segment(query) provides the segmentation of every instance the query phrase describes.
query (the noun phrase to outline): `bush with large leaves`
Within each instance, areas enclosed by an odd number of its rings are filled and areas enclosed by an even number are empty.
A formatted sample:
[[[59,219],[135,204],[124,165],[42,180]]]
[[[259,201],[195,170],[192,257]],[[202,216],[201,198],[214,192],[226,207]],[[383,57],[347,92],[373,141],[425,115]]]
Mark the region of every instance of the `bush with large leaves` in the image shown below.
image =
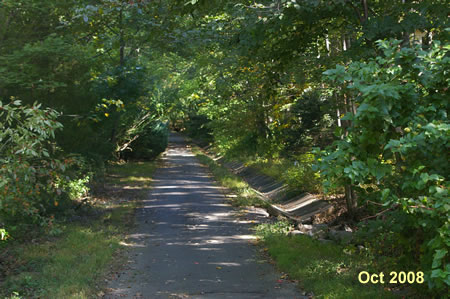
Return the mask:
[[[379,214],[388,217],[399,217],[399,212],[405,219],[400,231],[395,232],[403,235],[411,244],[420,244],[419,255],[430,287],[440,291],[450,286],[450,265],[449,261],[450,233],[448,189],[449,185],[448,146],[449,137],[448,106],[449,71],[450,59],[449,54],[450,46],[435,40],[429,50],[423,50],[420,45],[410,48],[401,48],[401,40],[378,41],[378,49],[384,54],[365,62],[354,62],[347,66],[339,66],[325,72],[326,77],[334,83],[340,93],[353,98],[356,104],[357,110],[355,114],[351,113],[346,114],[343,119],[351,121],[351,126],[344,131],[337,134],[344,137],[322,152],[317,167],[326,179],[325,187],[329,188],[352,184],[359,194],[360,203],[383,206]]]
[[[74,185],[71,181],[69,168],[79,166],[79,159],[75,157],[62,158],[61,153],[52,141],[55,137],[55,132],[63,127],[56,119],[60,114],[51,108],[43,109],[36,103],[31,106],[23,106],[19,100],[15,100],[11,103],[3,104],[0,100],[0,190],[0,228],[4,225],[8,226],[33,222],[42,225],[52,224],[52,215],[62,208],[66,208],[70,201],[70,196],[73,192],[74,186],[79,189],[81,184]]]

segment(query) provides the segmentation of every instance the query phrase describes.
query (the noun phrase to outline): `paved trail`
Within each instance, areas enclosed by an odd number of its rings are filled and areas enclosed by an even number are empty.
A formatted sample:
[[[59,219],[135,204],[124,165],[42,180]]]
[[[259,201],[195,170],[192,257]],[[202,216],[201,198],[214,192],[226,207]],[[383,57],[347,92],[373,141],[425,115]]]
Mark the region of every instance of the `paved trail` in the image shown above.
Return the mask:
[[[236,211],[227,204],[225,198],[209,177],[205,168],[199,164],[196,158],[186,146],[180,136],[171,135],[169,147],[162,167],[155,172],[153,189],[138,212],[139,225],[136,233],[130,236],[129,242],[131,246],[129,263],[116,280],[110,282],[111,291],[105,298],[270,298],[305,298],[298,294],[295,285],[284,280],[280,282],[280,274],[257,253],[257,248],[249,243],[252,238],[249,224],[236,217]]]

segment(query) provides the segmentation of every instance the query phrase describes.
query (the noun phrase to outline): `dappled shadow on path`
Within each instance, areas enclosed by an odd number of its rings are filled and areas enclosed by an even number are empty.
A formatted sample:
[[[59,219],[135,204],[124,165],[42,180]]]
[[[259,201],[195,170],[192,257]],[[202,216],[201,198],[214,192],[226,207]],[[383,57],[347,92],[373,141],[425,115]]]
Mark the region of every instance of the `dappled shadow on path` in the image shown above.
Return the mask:
[[[155,174],[153,186],[148,198],[144,200],[138,212],[139,227],[137,232],[129,235],[127,241],[123,245],[132,249],[128,269],[118,274],[118,279],[112,286],[111,298],[116,296],[133,298],[137,294],[145,298],[299,298],[293,285],[279,280],[279,276],[267,262],[258,257],[253,246],[248,243],[255,238],[249,233],[248,221],[236,217],[236,213],[226,202],[218,187],[213,184],[205,168],[199,164],[189,149],[179,137],[171,137],[171,143],[163,158],[163,166]],[[263,218],[264,214],[255,216]]]

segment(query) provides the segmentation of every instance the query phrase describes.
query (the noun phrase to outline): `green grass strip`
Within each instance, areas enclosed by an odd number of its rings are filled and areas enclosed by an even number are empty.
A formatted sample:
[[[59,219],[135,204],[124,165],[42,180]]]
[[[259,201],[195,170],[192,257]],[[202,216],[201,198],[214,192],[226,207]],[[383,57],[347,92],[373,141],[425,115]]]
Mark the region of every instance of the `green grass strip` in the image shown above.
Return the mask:
[[[236,197],[231,197],[229,198],[232,205],[238,207],[254,206],[257,207],[267,207],[269,204],[261,199],[257,195],[247,183],[242,179],[238,176],[232,173],[226,168],[215,161],[208,156],[203,153],[198,147],[193,147],[192,150],[200,162],[208,167],[210,171],[213,175],[218,183],[223,186],[235,193]]]
[[[136,162],[122,165],[114,165],[108,172],[107,184],[113,184],[121,186],[140,186],[130,193],[134,200],[123,202],[111,202],[104,206],[93,206],[100,211],[100,216],[95,216],[86,220],[70,223],[59,223],[62,232],[57,236],[42,236],[42,240],[37,243],[12,244],[8,249],[12,252],[18,268],[2,284],[0,295],[10,298],[91,298],[101,294],[104,284],[102,280],[110,266],[119,264],[125,258],[117,251],[123,247],[120,243],[125,240],[134,222],[134,210],[138,204],[136,200],[147,192],[151,179],[152,174],[156,167],[156,162]]]
[[[398,298],[393,294],[383,289],[380,285],[368,284],[363,285],[358,280],[358,276],[359,272],[368,269],[367,259],[363,256],[357,253],[345,252],[343,247],[335,244],[325,244],[319,241],[306,236],[289,236],[278,233],[273,234],[267,234],[261,238],[267,251],[276,262],[280,270],[288,274],[291,279],[299,281],[299,286],[303,289],[314,294],[316,298],[331,298],[335,299],[342,298]]]

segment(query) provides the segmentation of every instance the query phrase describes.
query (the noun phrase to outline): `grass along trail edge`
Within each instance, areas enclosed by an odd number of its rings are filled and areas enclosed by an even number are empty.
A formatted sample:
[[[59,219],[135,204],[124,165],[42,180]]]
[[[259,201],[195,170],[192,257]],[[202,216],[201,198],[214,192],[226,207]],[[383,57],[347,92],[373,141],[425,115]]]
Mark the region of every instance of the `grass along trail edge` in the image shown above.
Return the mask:
[[[56,222],[56,230],[51,234],[40,235],[35,239],[25,242],[9,242],[0,254],[1,258],[6,260],[1,265],[7,273],[6,278],[0,282],[0,298],[85,298],[100,297],[104,294],[105,280],[109,274],[125,260],[126,237],[134,227],[135,223],[134,211],[139,204],[140,199],[147,194],[151,183],[151,177],[157,165],[157,161],[149,162],[134,162],[110,167],[107,172],[102,192],[90,200],[90,204],[77,211],[72,220]]]

